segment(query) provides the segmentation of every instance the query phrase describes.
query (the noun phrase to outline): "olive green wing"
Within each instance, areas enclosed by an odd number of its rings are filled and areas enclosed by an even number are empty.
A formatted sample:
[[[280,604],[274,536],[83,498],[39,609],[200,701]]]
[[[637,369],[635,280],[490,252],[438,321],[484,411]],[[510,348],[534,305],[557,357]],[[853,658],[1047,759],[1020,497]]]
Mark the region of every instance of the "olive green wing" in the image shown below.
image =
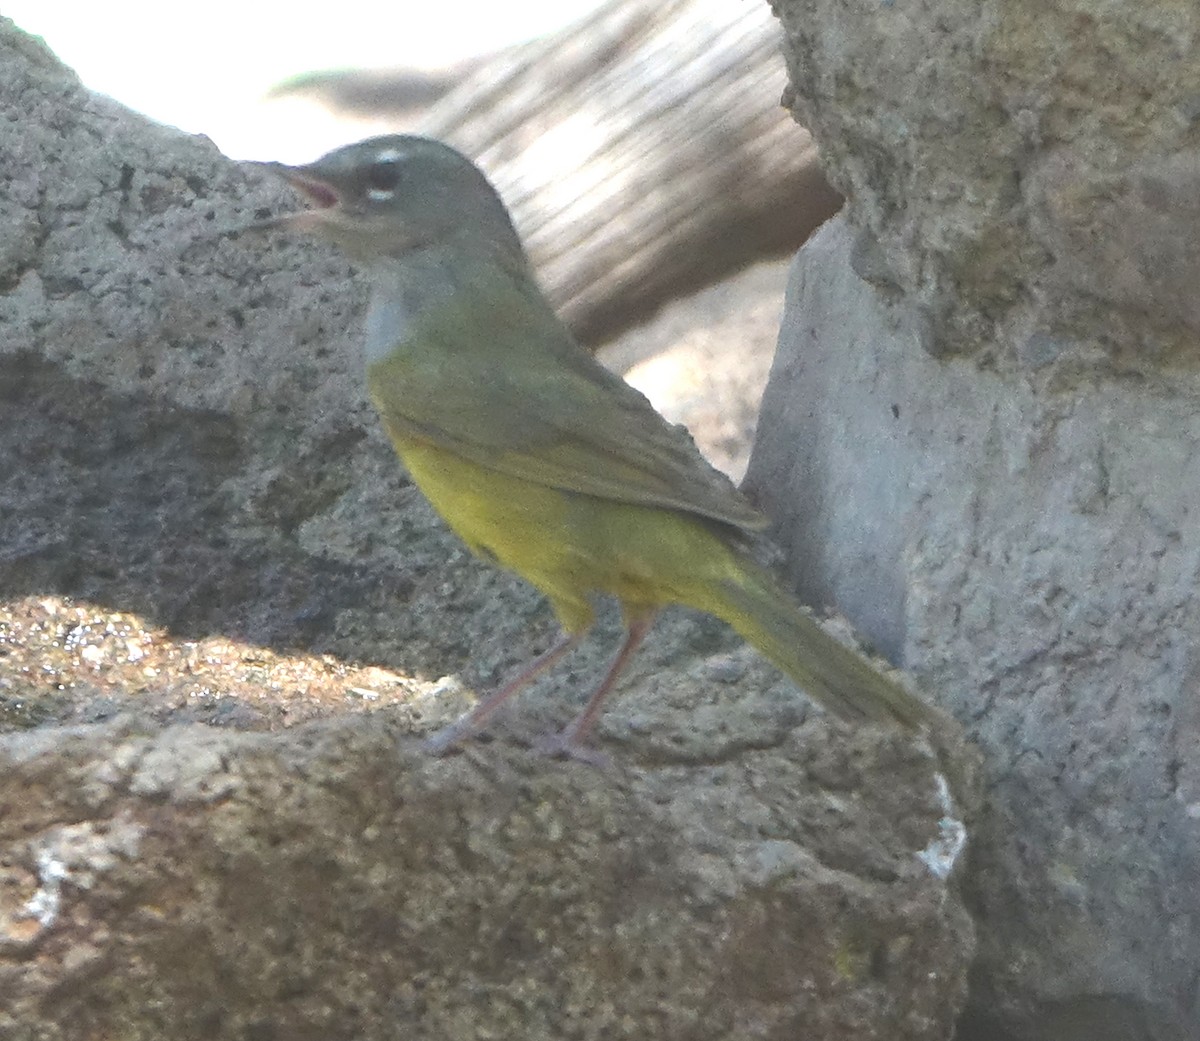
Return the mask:
[[[397,434],[427,441],[480,465],[545,486],[626,503],[674,508],[747,529],[761,529],[767,522],[720,472],[703,459],[685,429],[668,423],[641,394],[598,363],[575,342],[528,277],[496,267],[473,280],[470,292],[461,292],[414,322],[391,354],[368,367],[368,385],[386,423]]]

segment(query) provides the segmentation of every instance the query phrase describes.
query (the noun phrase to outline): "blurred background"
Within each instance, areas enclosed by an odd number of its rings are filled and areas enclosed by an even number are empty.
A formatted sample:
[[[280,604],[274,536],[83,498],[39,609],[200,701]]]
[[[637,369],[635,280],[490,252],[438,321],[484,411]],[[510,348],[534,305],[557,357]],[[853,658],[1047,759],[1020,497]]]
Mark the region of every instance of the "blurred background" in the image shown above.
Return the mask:
[[[211,0],[197,6],[141,0],[109,0],[101,5],[70,0],[4,0],[2,13],[28,32],[41,36],[87,85],[160,122],[209,137],[232,158],[304,162],[346,140],[338,118],[312,105],[290,105],[268,98],[271,89],[302,73],[362,69],[409,69],[437,77],[475,56],[486,54],[564,27],[599,6],[598,0],[527,0],[509,5],[470,0],[447,5],[380,3],[376,0],[340,0],[325,6],[265,1]]]

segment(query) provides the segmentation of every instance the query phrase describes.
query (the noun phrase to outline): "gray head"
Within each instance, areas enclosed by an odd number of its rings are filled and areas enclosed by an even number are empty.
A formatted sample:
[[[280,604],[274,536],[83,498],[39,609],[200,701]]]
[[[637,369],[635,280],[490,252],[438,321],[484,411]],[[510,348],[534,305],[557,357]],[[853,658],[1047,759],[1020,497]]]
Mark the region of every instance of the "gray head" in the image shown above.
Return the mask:
[[[340,148],[307,165],[294,167],[276,163],[264,164],[301,192],[314,207],[270,223],[318,233],[338,244],[350,257],[367,262],[382,257],[396,257],[427,246],[455,242],[468,246],[495,249],[523,259],[523,252],[504,205],[486,178],[470,160],[437,140],[408,135],[386,135]]]

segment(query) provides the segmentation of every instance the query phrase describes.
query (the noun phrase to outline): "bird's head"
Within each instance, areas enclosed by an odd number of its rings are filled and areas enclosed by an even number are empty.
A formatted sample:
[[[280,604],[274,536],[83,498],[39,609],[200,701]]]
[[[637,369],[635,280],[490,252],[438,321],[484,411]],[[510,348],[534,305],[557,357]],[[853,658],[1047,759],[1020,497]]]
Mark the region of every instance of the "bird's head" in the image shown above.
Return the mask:
[[[259,226],[283,227],[316,233],[336,243],[350,256],[363,262],[398,256],[431,245],[456,242],[490,247],[523,256],[520,243],[503,203],[486,178],[470,160],[448,146],[431,139],[408,135],[390,135],[373,138],[334,150],[309,165],[294,166],[275,163],[260,164],[285,179],[309,201],[310,209],[273,219]]]

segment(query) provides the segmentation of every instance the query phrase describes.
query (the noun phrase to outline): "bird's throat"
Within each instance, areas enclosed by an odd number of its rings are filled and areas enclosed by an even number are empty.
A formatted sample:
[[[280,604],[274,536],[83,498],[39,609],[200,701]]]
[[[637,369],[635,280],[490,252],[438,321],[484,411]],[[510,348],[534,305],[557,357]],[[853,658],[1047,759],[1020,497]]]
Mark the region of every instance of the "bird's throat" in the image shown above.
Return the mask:
[[[446,277],[444,265],[439,257],[414,254],[399,258],[382,260],[372,266],[373,285],[365,321],[365,362],[370,365],[387,357],[412,335],[414,326],[422,316],[433,308],[444,304],[456,291],[455,281]]]

